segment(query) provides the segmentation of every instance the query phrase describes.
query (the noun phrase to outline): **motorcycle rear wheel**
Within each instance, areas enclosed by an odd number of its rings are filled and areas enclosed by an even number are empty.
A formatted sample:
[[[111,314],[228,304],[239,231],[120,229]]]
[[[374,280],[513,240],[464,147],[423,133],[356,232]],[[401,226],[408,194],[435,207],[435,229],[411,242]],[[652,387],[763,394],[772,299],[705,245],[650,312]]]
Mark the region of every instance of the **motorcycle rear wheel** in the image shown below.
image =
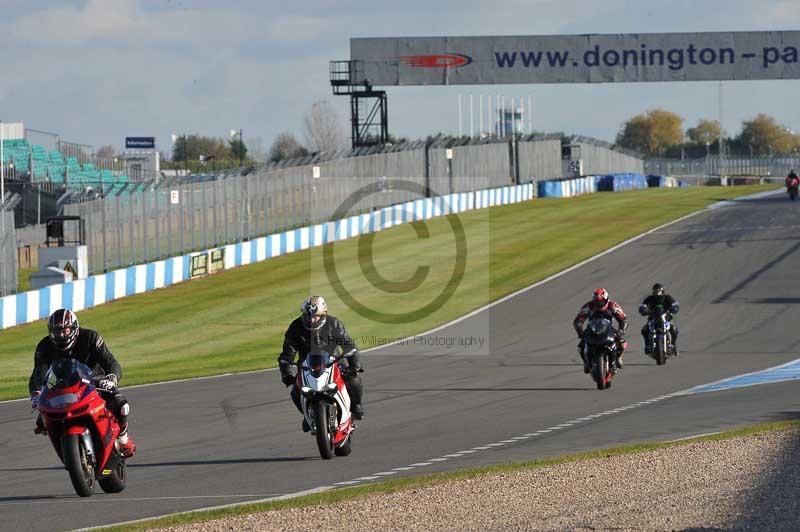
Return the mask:
[[[77,494],[82,497],[88,497],[92,495],[94,490],[95,478],[94,468],[89,464],[82,438],[77,435],[69,435],[63,437],[61,441],[62,451],[62,456],[73,486]]]
[[[120,457],[119,461],[113,470],[110,476],[98,480],[98,482],[103,491],[107,493],[117,493],[123,491],[126,486],[126,465],[124,457]]]
[[[352,435],[348,435],[346,440],[344,444],[335,448],[334,452],[336,456],[347,456],[351,454],[352,450],[351,443]]]
[[[329,429],[329,411],[330,405],[324,402],[318,402],[314,407],[314,419],[316,431],[315,434],[316,440],[320,454],[323,459],[330,459],[334,457],[334,449],[332,440],[332,436]]]

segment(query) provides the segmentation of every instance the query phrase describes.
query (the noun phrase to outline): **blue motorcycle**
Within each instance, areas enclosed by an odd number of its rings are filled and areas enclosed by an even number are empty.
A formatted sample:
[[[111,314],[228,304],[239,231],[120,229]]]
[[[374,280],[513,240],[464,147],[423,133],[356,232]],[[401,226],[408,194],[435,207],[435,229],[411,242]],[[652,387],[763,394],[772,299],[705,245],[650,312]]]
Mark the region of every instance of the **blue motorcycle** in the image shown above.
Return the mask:
[[[667,358],[675,355],[671,332],[672,325],[671,321],[671,313],[661,305],[657,305],[651,310],[645,305],[640,305],[639,312],[644,316],[648,316],[648,323],[650,351],[649,356],[655,359],[657,365],[664,365]]]

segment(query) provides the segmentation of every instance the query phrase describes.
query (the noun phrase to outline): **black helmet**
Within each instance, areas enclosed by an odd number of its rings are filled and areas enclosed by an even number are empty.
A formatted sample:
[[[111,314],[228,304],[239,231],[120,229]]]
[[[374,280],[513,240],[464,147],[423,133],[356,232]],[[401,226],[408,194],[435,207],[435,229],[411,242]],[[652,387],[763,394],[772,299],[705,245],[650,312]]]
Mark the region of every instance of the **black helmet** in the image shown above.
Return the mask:
[[[56,348],[63,351],[69,351],[75,343],[79,332],[79,324],[76,316],[70,309],[58,309],[49,317],[48,324],[49,338]]]
[[[652,288],[652,294],[655,295],[663,295],[665,291],[663,285],[660,283],[655,283]]]
[[[794,169],[792,169],[789,173],[788,177],[797,177],[797,174],[796,174]]]

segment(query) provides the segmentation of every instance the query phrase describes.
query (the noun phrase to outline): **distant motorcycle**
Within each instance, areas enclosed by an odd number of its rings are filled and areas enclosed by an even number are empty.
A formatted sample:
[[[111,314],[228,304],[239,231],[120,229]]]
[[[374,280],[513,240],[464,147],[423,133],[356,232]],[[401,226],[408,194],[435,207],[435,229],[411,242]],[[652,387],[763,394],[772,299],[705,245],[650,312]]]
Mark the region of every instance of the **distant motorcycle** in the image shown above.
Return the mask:
[[[791,179],[787,180],[787,193],[792,201],[795,201],[798,196],[798,188],[800,188],[800,178],[795,177]]]
[[[92,496],[96,481],[106,493],[122,492],[126,485],[126,462],[117,442],[120,431],[120,427],[114,415],[107,407],[100,393],[108,391],[95,387],[92,372],[89,367],[75,359],[62,359],[53,363],[46,374],[46,382],[38,401],[37,408],[42,417],[46,431],[56,452],[67,470],[76,493],[82,497]]]
[[[664,365],[667,358],[674,355],[674,347],[672,343],[672,336],[670,332],[672,327],[670,313],[661,305],[657,305],[651,310],[644,305],[641,305],[639,311],[641,315],[648,316],[648,321],[647,325],[649,333],[648,341],[650,342],[650,356],[655,359],[657,365]]]
[[[611,381],[616,372],[616,362],[619,355],[614,329],[611,320],[606,317],[589,318],[587,326],[583,334],[584,346],[584,355],[591,365],[591,375],[599,390],[611,387]]]
[[[301,364],[297,378],[301,393],[301,404],[306,421],[311,429],[311,434],[315,436],[320,455],[324,459],[330,459],[336,456],[348,456],[351,452],[351,435],[355,427],[350,410],[350,398],[338,363],[349,355],[333,356],[324,351],[309,353]]]

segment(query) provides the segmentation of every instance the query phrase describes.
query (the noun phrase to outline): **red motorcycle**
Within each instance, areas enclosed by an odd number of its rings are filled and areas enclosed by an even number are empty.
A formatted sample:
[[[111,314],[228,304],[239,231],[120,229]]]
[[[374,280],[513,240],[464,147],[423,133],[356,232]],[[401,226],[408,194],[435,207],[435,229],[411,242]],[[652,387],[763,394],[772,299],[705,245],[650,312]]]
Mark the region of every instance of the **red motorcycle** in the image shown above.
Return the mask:
[[[795,201],[798,195],[798,190],[800,187],[800,177],[791,177],[786,180],[787,193],[792,201]]]
[[[46,376],[46,383],[38,400],[37,408],[42,417],[45,429],[59,457],[67,470],[76,493],[82,497],[92,496],[96,481],[106,493],[122,492],[126,484],[126,463],[117,441],[121,429],[115,417],[107,407],[101,393],[110,392],[95,387],[92,372],[89,367],[75,359],[63,359],[53,362]]]

